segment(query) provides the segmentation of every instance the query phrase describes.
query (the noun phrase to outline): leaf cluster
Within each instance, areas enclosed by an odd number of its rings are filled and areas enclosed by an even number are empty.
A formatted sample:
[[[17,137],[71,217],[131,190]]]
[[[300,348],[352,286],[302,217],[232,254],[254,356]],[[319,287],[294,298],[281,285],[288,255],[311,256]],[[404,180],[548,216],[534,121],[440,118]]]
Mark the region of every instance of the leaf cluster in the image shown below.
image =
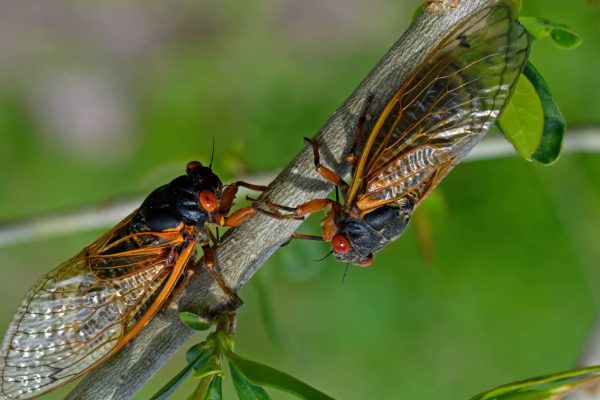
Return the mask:
[[[269,400],[270,397],[263,386],[274,388],[291,394],[301,399],[322,400],[333,400],[333,398],[292,376],[275,368],[247,359],[234,352],[234,337],[232,328],[235,324],[235,316],[228,314],[220,317],[217,323],[217,329],[208,335],[204,341],[191,347],[186,354],[187,365],[172,379],[153,396],[152,400],[164,400],[170,397],[186,378],[191,374],[193,379],[200,380],[193,393],[188,396],[188,400],[222,400],[222,384],[224,373],[224,362],[227,362],[232,381],[239,398],[243,400]],[[180,312],[180,320],[191,329],[198,331],[204,331],[210,328],[212,322],[206,320],[199,316],[188,312]]]

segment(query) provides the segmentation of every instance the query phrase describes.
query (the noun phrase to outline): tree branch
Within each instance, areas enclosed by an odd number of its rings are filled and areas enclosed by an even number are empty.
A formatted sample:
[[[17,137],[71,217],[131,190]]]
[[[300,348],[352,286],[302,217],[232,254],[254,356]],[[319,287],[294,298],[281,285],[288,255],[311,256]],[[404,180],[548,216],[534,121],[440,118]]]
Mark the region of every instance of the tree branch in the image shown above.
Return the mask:
[[[205,314],[218,311],[227,305],[227,301],[216,284],[203,269],[199,269],[174,302],[157,315],[135,339],[112,358],[92,372],[69,395],[68,399],[124,399],[132,397],[194,333],[178,320],[177,309],[186,310]],[[415,21],[339,109],[333,115],[315,136],[322,149],[322,161],[340,174],[347,172],[344,156],[349,149],[354,135],[354,128],[365,101],[371,94],[375,99],[373,108],[380,109],[382,100],[388,99],[432,50],[450,29],[467,16],[490,5],[497,4],[501,0],[462,0],[456,8],[450,7],[443,11],[428,11]],[[302,221],[279,221],[259,213],[240,227],[228,232],[215,253],[217,265],[227,284],[236,291],[242,288],[269,256],[285,242]],[[306,146],[273,181],[261,198],[284,204],[299,203],[325,196],[332,190],[332,186],[323,182],[314,170],[311,151]]]

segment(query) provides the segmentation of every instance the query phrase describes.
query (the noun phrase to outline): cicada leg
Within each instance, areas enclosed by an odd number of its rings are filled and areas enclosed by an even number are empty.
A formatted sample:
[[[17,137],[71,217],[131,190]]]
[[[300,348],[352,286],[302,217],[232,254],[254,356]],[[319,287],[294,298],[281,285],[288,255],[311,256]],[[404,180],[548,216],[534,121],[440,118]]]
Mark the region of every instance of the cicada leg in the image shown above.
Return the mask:
[[[359,158],[357,152],[358,148],[362,141],[364,130],[365,124],[370,118],[368,111],[371,105],[374,98],[374,95],[369,95],[366,99],[365,104],[356,124],[355,129],[355,134],[353,143],[347,156],[346,155],[346,159],[354,168],[357,164]]]
[[[230,300],[229,304],[232,309],[236,309],[240,307],[243,303],[243,302],[232,289],[228,287],[224,280],[223,276],[218,272],[215,265],[214,254],[208,242],[206,242],[201,244],[204,256],[204,268],[208,271],[219,286],[221,290],[225,293]]]
[[[324,240],[321,236],[309,234],[294,232],[282,245],[281,243],[281,247],[285,247],[286,246],[294,239],[307,240],[320,241],[324,241]]]
[[[226,186],[223,190],[221,194],[220,204],[218,210],[220,214],[224,215],[228,214],[231,209],[233,202],[240,187],[244,187],[251,190],[260,191],[264,191],[267,187],[262,185],[258,185],[252,184],[242,181],[237,181]]]
[[[270,209],[266,210],[262,208],[256,208],[260,211],[276,218],[284,220],[287,219],[302,219],[309,214],[320,211],[338,204],[336,201],[328,199],[314,199],[294,207],[285,206],[269,201],[255,200],[255,203],[264,205]]]
[[[336,172],[324,166],[320,162],[320,153],[319,148],[317,143],[312,140],[308,138],[304,138],[304,141],[312,146],[314,164],[317,171],[324,179],[340,188],[344,194],[347,191],[348,185]]]

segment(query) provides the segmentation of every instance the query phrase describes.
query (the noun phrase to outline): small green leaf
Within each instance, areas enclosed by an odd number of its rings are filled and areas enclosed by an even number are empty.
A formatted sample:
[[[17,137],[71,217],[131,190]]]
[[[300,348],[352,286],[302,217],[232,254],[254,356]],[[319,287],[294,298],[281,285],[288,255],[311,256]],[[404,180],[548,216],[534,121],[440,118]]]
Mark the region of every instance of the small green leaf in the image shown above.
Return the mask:
[[[562,398],[584,387],[588,387],[592,384],[600,382],[600,366],[597,366],[564,372],[530,379],[505,385],[499,387],[475,396],[472,400],[543,400],[551,398],[556,399]]]
[[[195,362],[201,354],[208,353],[212,354],[214,347],[214,340],[215,336],[211,334],[207,338],[204,342],[195,345],[189,348],[186,353],[186,361],[190,364]]]
[[[212,355],[207,362],[203,363],[203,364],[196,367],[193,376],[196,379],[200,379],[211,375],[215,375],[219,374],[222,375],[222,370],[220,364],[220,359],[216,355]]]
[[[206,393],[203,400],[222,400],[222,377],[216,374],[211,380]]]
[[[544,128],[544,115],[541,101],[532,83],[521,76],[516,85],[511,99],[498,119],[498,125],[505,136],[513,145],[519,155],[527,160],[531,160],[532,155],[540,145]]]
[[[212,347],[208,347],[197,352],[193,351],[194,357],[188,359],[188,365],[158,391],[152,398],[152,400],[164,400],[168,398],[191,372],[194,369],[199,367],[207,361],[212,353]],[[188,355],[191,353],[188,349]]]
[[[419,17],[424,13],[424,9],[423,5],[419,5],[415,10],[413,13],[412,17],[412,21],[416,20]]]
[[[573,49],[579,47],[583,41],[581,36],[565,25],[561,25],[557,28],[552,30],[551,37],[556,46],[563,49]]]
[[[333,398],[321,392],[307,384],[285,373],[268,366],[252,361],[245,359],[234,353],[230,352],[226,352],[226,356],[229,361],[230,368],[234,368],[247,379],[255,384],[267,386],[275,388],[292,394],[298,397],[309,400],[333,400]]]
[[[550,36],[555,46],[559,48],[568,50],[573,49],[581,45],[583,41],[582,37],[569,26],[552,22],[546,19],[534,17],[520,17],[520,21],[526,28],[532,37],[533,39],[540,40]]]
[[[562,149],[563,140],[566,130],[566,121],[558,105],[555,101],[546,82],[534,66],[529,62],[525,68],[523,74],[534,86],[542,102],[544,115],[544,129],[540,145],[532,155],[532,159],[544,164],[550,164],[557,160]]]
[[[183,324],[187,326],[188,328],[199,331],[203,331],[209,329],[211,325],[211,322],[203,318],[196,314],[187,311],[179,312],[179,317]]]
[[[255,385],[248,381],[245,377],[239,370],[236,365],[230,362],[229,365],[233,382],[237,393],[240,400],[270,400],[270,398],[266,392],[262,387]]]

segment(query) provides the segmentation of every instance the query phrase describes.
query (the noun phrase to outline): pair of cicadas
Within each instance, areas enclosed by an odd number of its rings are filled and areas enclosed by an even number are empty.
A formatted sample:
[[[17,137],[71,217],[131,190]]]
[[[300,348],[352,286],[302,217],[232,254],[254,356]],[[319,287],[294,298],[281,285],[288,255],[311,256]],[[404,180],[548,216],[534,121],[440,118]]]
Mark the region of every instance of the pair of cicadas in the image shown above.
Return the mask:
[[[351,183],[347,183],[331,169],[321,165],[318,144],[310,140],[316,169],[325,180],[334,184],[343,193],[344,203],[328,199],[317,199],[293,207],[260,201],[229,214],[239,186],[261,191],[261,186],[238,182],[224,186],[211,168],[194,161],[188,164],[186,174],[153,191],[139,208],[99,239],[46,275],[30,290],[15,316],[4,339],[0,356],[0,397],[12,399],[31,398],[69,382],[108,358],[135,336],[160,309],[182,281],[195,256],[198,244],[203,249],[205,266],[228,296],[237,299],[215,268],[211,247],[217,242],[207,225],[230,227],[239,225],[259,210],[278,218],[301,218],[320,210],[327,210],[320,239],[331,241],[334,253],[339,260],[365,266],[372,262],[373,254],[398,237],[405,229],[412,213],[448,172],[467,155],[493,124],[507,102],[528,56],[530,39],[510,6],[502,3],[473,14],[449,33],[390,99],[370,99],[357,122],[356,137],[346,158],[352,167]],[[370,110],[378,104],[381,110]]]

